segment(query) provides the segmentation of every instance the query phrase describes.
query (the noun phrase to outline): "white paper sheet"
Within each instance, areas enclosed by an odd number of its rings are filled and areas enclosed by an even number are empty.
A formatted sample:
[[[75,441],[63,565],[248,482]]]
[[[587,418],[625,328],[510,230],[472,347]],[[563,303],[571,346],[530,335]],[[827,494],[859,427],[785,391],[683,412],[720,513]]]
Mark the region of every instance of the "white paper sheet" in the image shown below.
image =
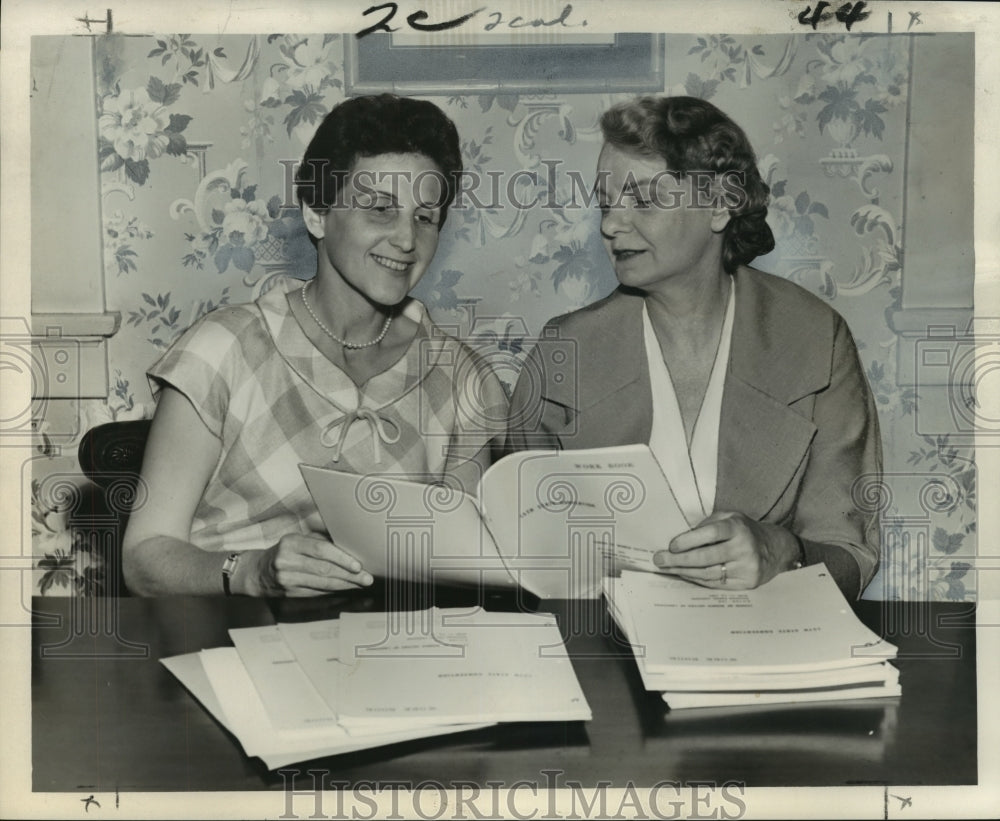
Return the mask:
[[[902,693],[898,683],[888,685],[809,691],[764,692],[664,692],[661,697],[673,709],[686,709],[702,707],[731,706],[744,706],[791,703],[826,702],[830,701],[896,697]]]
[[[341,671],[339,636],[340,620],[330,620],[296,623],[282,623],[277,626],[279,631],[307,677],[329,707],[335,712],[340,710],[339,682]],[[437,721],[424,717],[397,717],[385,723],[386,729],[396,731],[433,725]],[[345,728],[351,733],[351,728]]]
[[[336,724],[336,712],[321,696],[287,644],[276,625],[231,629],[229,633],[241,660],[258,693],[273,727],[278,730],[307,728],[317,726],[332,726]]]
[[[488,726],[492,721],[460,726],[450,725],[361,735],[348,733],[344,728],[334,725],[295,730],[276,730],[272,725],[255,687],[235,648],[221,647],[202,651],[200,655],[206,674],[216,694],[225,693],[218,699],[227,723],[247,754],[260,757],[270,769],[286,764],[419,738],[445,734]]]
[[[232,728],[228,723],[219,701],[206,674],[200,658],[200,653],[195,652],[172,657],[160,659],[160,663],[164,665],[199,702],[228,730],[232,733]]]
[[[744,591],[716,590],[659,574],[624,572],[620,579],[605,584],[609,599],[647,672],[699,678],[711,673],[734,674],[821,671],[864,665],[894,657],[897,649],[877,636],[858,620],[823,565],[817,565],[783,573],[757,589]]]
[[[344,614],[341,618],[340,722],[346,726],[378,726],[388,718],[421,716],[440,721],[467,721],[484,718],[492,721],[589,720],[592,715],[565,649],[554,615],[543,615],[431,610],[430,630],[399,630],[404,623],[426,625],[428,621],[392,622],[386,613]]]

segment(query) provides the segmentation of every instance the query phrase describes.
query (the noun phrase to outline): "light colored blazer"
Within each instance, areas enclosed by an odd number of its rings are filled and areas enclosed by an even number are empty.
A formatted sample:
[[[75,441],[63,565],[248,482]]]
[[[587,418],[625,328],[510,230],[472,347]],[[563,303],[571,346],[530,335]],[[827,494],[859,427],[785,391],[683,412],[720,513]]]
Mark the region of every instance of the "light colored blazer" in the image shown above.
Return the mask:
[[[736,304],[730,359],[725,378],[719,436],[716,511],[738,511],[752,518],[785,526],[802,539],[808,564],[823,561],[848,598],[857,598],[875,573],[879,558],[879,520],[871,485],[881,476],[881,445],[874,401],[846,322],[830,306],[792,282],[743,266],[734,276]],[[526,362],[512,397],[507,451],[540,448],[576,449],[649,442],[653,403],[642,335],[642,295],[621,287],[601,301],[549,321]]]

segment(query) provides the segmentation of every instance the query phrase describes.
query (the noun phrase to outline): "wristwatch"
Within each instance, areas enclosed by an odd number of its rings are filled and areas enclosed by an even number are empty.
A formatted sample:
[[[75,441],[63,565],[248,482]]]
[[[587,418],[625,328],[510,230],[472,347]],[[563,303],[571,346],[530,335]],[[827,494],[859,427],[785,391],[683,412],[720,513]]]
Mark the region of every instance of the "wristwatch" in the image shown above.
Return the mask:
[[[231,596],[232,594],[230,583],[233,575],[235,572],[241,553],[237,552],[233,552],[228,555],[222,567],[222,577],[223,589],[226,596]]]

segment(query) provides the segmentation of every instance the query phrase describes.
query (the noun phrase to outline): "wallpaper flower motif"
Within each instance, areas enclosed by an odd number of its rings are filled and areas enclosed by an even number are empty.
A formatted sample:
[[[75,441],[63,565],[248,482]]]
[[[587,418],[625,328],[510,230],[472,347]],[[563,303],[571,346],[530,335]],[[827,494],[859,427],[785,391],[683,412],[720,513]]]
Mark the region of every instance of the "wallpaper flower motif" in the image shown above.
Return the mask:
[[[554,265],[548,274],[553,291],[562,295],[565,301],[565,310],[572,310],[593,301],[602,284],[602,275],[607,273],[606,253],[599,235],[597,213],[595,209],[582,207],[563,197],[564,205],[550,210],[552,217],[543,218],[530,247],[528,262],[538,267]]]
[[[856,265],[850,281],[844,287],[849,288],[856,283],[863,283],[863,288],[870,290],[869,286],[894,284],[902,269],[902,244],[899,230],[891,213],[873,204],[859,208],[851,214],[850,223],[859,238],[870,234],[876,244],[861,247],[862,260]]]
[[[244,150],[274,142],[274,137],[272,133],[272,128],[275,123],[275,117],[264,108],[259,108],[253,99],[245,99],[242,106],[247,113],[247,118],[244,125],[240,127],[240,133],[243,137],[241,145]]]
[[[179,157],[187,154],[187,143],[182,133],[191,121],[191,116],[167,112],[167,108],[179,99],[180,84],[165,84],[157,77],[151,76],[146,87],[124,90],[116,89],[116,93],[101,98],[101,111],[98,121],[100,135],[99,146],[100,167],[103,172],[112,172],[122,169],[129,180],[140,185],[145,184],[150,172],[149,160],[155,159],[165,153]]]
[[[105,587],[105,564],[98,545],[88,542],[84,530],[71,529],[69,522],[68,500],[50,498],[53,494],[44,492],[39,481],[33,480],[31,486],[31,505],[33,550],[36,556],[41,556],[35,564],[36,586],[41,595],[53,592],[64,592],[84,596],[100,595]]]
[[[296,133],[303,145],[330,108],[326,90],[343,88],[342,80],[336,76],[340,71],[343,57],[340,45],[341,35],[327,34],[306,36],[296,35],[270,35],[266,42],[277,44],[280,60],[270,65],[269,74],[261,86],[260,105],[268,109],[276,109],[286,106],[290,108],[283,121],[289,137]]]
[[[766,79],[784,74],[789,70],[796,55],[798,38],[785,37],[780,57],[768,61],[766,47],[760,43],[747,44],[745,39],[723,34],[697,38],[696,44],[689,49],[688,54],[698,54],[703,67],[701,74],[703,79],[707,71],[708,83],[715,83],[704,87],[709,94],[714,93],[717,84],[724,81],[735,82],[744,88],[750,85],[754,75]],[[689,75],[688,83],[693,85],[695,75]],[[688,93],[694,94],[689,87]]]
[[[179,220],[194,216],[198,225],[198,231],[183,233],[189,248],[182,256],[183,266],[202,271],[210,258],[218,274],[224,274],[232,267],[245,273],[241,284],[253,290],[250,298],[257,298],[279,275],[288,274],[308,278],[315,272],[315,252],[298,209],[286,207],[276,193],[264,202],[257,198],[258,185],[244,182],[248,163],[238,158],[225,168],[206,174],[199,183],[192,199],[182,198],[171,204],[171,215]],[[228,289],[223,295],[222,303],[228,299]]]
[[[809,62],[798,84],[795,101],[803,106],[811,106],[820,101],[824,104],[815,116],[820,134],[826,131],[841,145],[849,146],[859,134],[882,139],[886,127],[881,115],[905,102],[906,72],[896,45],[890,42],[892,38],[861,38],[842,35],[816,37],[814,41],[819,57]]]
[[[105,100],[99,123],[101,135],[112,144],[114,150],[122,160],[140,161],[145,159],[158,157],[169,146],[170,138],[165,134],[170,120],[161,106],[156,105],[145,88],[123,91],[119,96]]]
[[[153,295],[145,292],[141,293],[142,303],[130,312],[125,324],[138,327],[148,325],[146,341],[155,349],[163,350],[187,328],[207,313],[222,305],[229,304],[229,287],[223,289],[217,299],[202,299],[197,302],[188,316],[183,318],[181,309],[170,303],[172,299],[170,292]]]
[[[977,481],[975,463],[968,449],[954,444],[949,435],[920,437],[920,444],[910,454],[906,464],[927,478],[921,503],[938,512],[924,534],[897,511],[890,511],[883,521],[884,562],[894,571],[887,575],[886,599],[912,599],[927,598],[963,601],[976,591],[969,586],[976,582],[972,564],[968,559],[975,555],[974,540],[976,532]],[[924,550],[918,548],[920,535],[928,537]],[[922,580],[923,586],[913,583]]]
[[[773,135],[773,142],[777,144],[782,143],[787,138],[797,137],[801,139],[806,136],[806,127],[808,119],[805,113],[798,108],[788,94],[778,96],[777,101],[778,109],[781,113],[772,125]]]
[[[262,245],[269,236],[270,227],[280,212],[280,198],[274,195],[266,204],[255,199],[256,186],[249,186],[241,191],[238,187],[231,189],[231,199],[220,207],[211,210],[211,224],[198,234],[184,234],[192,249],[183,258],[183,265],[202,269],[208,257],[212,258],[218,273],[224,273],[230,264],[242,271],[249,272],[253,269]]]
[[[807,191],[801,191],[794,198],[786,193],[787,180],[780,180],[771,185],[771,200],[768,210],[768,222],[777,240],[787,240],[797,237],[803,245],[807,245],[814,236],[815,228],[814,216],[829,219],[829,211],[824,203],[812,200]]]
[[[205,49],[200,47],[188,34],[172,35],[156,40],[156,47],[148,53],[147,59],[159,58],[162,66],[172,64],[175,70],[174,81],[179,81],[184,84],[200,85],[201,70],[208,65],[208,57]],[[219,58],[225,58],[225,51],[221,47],[214,50],[213,55]]]
[[[154,235],[153,231],[136,217],[127,218],[124,212],[120,209],[110,213],[106,218],[104,224],[104,260],[106,272],[118,275],[133,273],[137,270],[138,251],[131,245],[134,241],[151,239]]]

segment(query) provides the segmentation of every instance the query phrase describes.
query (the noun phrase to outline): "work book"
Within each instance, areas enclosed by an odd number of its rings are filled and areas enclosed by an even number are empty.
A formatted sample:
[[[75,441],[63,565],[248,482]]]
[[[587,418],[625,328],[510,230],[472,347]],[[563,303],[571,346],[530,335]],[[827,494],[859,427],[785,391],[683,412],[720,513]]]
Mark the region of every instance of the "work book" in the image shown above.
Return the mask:
[[[299,467],[333,542],[358,558],[370,573],[387,578],[510,587],[519,585],[542,598],[599,597],[602,577],[624,569],[655,571],[652,554],[667,547],[672,538],[698,524],[686,521],[668,481],[647,444],[567,451],[525,451],[507,456],[484,472],[475,495],[448,484],[426,484],[413,477],[390,475],[362,475],[305,465]]]
[[[605,579],[605,593],[611,611],[631,643],[645,689],[661,691],[670,708],[823,701],[899,695],[898,671],[887,662],[896,656],[896,648],[860,623],[823,564],[783,573],[753,591],[707,588],[683,580],[659,575],[624,572],[619,579]]]
[[[479,721],[566,721],[589,720],[592,715],[568,655],[555,616],[547,614],[435,609],[412,613],[343,613],[340,618],[339,675],[338,687],[341,724],[349,729],[393,727],[399,720],[468,723]]]
[[[218,647],[160,660],[239,741],[247,755],[260,757],[270,769],[297,762],[421,738],[457,733],[511,721],[582,721],[591,719],[591,712],[567,654],[555,618],[549,614],[494,613],[478,609],[434,609],[422,611],[382,613],[342,613],[341,619],[230,629],[233,647]]]

